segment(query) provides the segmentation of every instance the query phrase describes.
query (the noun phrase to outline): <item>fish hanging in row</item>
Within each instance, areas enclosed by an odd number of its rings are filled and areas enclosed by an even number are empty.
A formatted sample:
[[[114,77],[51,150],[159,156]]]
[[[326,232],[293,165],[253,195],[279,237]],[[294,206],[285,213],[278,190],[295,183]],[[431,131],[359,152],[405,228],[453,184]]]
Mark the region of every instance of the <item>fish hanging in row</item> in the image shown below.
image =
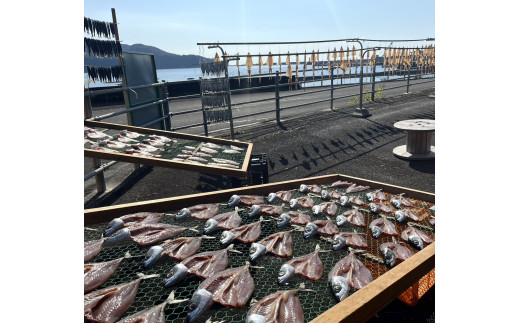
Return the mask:
[[[313,82],[315,79],[315,68],[316,58],[314,50],[313,50],[310,58],[311,62],[312,69],[313,73]]]
[[[93,66],[87,66],[87,73],[89,78],[94,82],[98,81],[106,83],[117,82],[122,81],[123,75],[123,69],[118,65],[109,67]]]
[[[226,65],[224,61],[220,61],[222,62],[209,62],[205,63],[201,62],[200,64],[201,70],[203,75],[215,75],[220,78],[220,74],[224,73],[226,68]]]
[[[86,32],[93,36],[103,37],[108,38],[114,38],[116,33],[115,31],[115,27],[114,23],[110,23],[96,20],[90,18],[84,17],[84,32]]]
[[[248,55],[246,59],[246,64],[248,72],[249,80],[250,83],[251,81],[251,69],[253,65],[253,61],[250,53],[248,51]]]
[[[119,41],[105,40],[100,40],[84,37],[84,54],[90,56],[94,56],[99,58],[110,57],[117,57],[122,55],[122,49],[121,45]]]
[[[296,55],[296,59],[295,76],[295,86],[297,90],[298,88],[298,69],[300,62],[299,55]]]
[[[286,75],[288,79],[289,86],[289,90],[293,89],[292,88],[292,67],[290,61],[290,56],[289,51],[286,60],[287,67],[286,71]]]
[[[231,115],[228,107],[225,108],[219,108],[205,109],[204,112],[206,116],[207,122],[217,122],[229,120]]]
[[[269,74],[272,74],[273,58],[271,52],[269,52],[266,63],[268,67]],[[270,78],[271,80],[271,75]]]
[[[306,55],[306,51],[305,49],[304,56],[303,63],[304,61],[303,70],[303,77],[305,83],[306,80],[306,72],[307,60]]]
[[[220,107],[227,106],[230,104],[230,100],[229,95],[225,94],[226,95],[203,95],[201,100],[204,107]]]
[[[202,87],[203,92],[225,92],[229,91],[229,84],[228,82],[224,82],[220,80],[210,79],[202,79],[201,85]]]

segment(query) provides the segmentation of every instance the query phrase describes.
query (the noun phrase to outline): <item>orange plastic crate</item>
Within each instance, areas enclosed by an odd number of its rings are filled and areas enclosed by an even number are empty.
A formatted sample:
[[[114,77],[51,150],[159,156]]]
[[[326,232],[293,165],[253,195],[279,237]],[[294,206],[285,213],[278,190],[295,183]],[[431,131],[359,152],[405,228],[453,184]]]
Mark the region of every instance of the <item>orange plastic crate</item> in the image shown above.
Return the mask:
[[[435,283],[435,268],[426,275],[421,278],[418,282],[414,284],[399,296],[398,299],[404,303],[410,306],[415,306],[419,300]]]

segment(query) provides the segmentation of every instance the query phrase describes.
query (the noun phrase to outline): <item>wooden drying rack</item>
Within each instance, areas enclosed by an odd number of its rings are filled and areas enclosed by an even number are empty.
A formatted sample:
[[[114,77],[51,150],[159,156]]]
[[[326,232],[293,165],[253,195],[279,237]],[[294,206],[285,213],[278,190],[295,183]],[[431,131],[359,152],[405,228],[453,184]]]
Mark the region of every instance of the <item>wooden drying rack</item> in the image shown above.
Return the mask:
[[[100,159],[121,161],[130,163],[154,166],[180,169],[202,173],[223,175],[234,177],[246,177],[253,144],[244,142],[215,138],[181,133],[147,128],[116,124],[93,121],[84,121],[84,125],[88,127],[95,127],[119,130],[126,130],[150,135],[154,134],[173,138],[192,140],[217,144],[232,145],[246,149],[245,157],[240,169],[183,162],[180,162],[166,159],[150,157],[137,156],[121,153],[114,153],[84,148],[84,156]]]
[[[380,188],[387,193],[397,194],[404,193],[411,198],[425,201],[431,203],[435,203],[435,194],[382,183],[344,175],[334,174],[260,185],[218,191],[216,192],[195,194],[120,205],[84,210],[84,224],[88,225],[110,221],[115,217],[126,214],[145,211],[156,212],[162,212],[203,203],[213,203],[227,201],[232,194],[243,195],[251,194],[260,195],[266,195],[272,192],[283,190],[298,189],[300,184],[329,184],[338,180],[355,182],[360,185],[367,185]],[[379,277],[366,286],[312,320],[312,323],[331,322],[365,322],[389,304],[397,297],[421,278],[435,268],[435,243],[433,243]]]

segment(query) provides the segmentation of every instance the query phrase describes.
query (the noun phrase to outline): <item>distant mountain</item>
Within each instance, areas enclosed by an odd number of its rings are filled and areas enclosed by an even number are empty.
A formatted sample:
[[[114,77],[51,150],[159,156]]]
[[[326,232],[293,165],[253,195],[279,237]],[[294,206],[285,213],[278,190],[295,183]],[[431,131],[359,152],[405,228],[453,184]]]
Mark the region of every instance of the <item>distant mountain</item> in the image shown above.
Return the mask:
[[[200,59],[204,57],[196,55],[182,55],[172,54],[155,47],[142,44],[136,44],[130,45],[122,44],[122,51],[148,53],[154,55],[157,69],[184,68],[198,67]],[[85,56],[83,64],[91,66],[111,66],[120,64],[116,58],[102,58],[104,59],[89,57]],[[86,68],[84,70],[86,73]]]

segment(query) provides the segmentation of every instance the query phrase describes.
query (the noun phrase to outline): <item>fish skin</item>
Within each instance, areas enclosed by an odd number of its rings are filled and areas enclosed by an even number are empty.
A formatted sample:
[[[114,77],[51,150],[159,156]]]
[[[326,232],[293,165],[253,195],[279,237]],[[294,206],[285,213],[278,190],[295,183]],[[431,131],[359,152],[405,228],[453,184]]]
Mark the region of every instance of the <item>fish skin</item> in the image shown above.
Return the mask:
[[[394,254],[396,258],[396,263],[404,261],[410,257],[413,256],[414,253],[404,246],[401,245],[394,242],[387,242],[380,245],[380,251],[382,252],[385,248],[389,248]]]
[[[84,317],[90,321],[99,322],[106,322],[110,323],[115,322],[128,310],[135,298],[140,283],[143,278],[138,278],[138,279],[128,282],[94,291],[84,295]]]
[[[305,208],[312,208],[315,204],[314,200],[311,198],[307,196],[303,196],[296,199],[298,205],[299,205]]]
[[[354,184],[353,182],[343,181],[337,181],[333,183],[332,183],[330,187],[337,188],[342,188],[349,187]]]
[[[217,226],[213,231],[205,232],[208,233],[213,232],[217,228],[227,230],[229,230],[237,227],[240,226],[242,219],[236,210],[233,211],[220,214],[219,214],[211,218],[213,220],[217,222]]]
[[[255,241],[260,237],[261,233],[261,221],[258,221],[253,223],[241,226],[237,228],[234,228],[228,231],[234,234],[235,236],[233,240],[237,240],[244,243],[250,243]]]
[[[350,193],[362,191],[366,190],[370,188],[369,186],[365,186],[354,184],[347,188],[346,193]]]
[[[269,252],[279,257],[291,257],[293,250],[292,231],[283,231],[272,234],[265,238],[259,241],[258,244],[264,245],[266,248],[266,252]]]
[[[289,212],[285,212],[291,217],[291,223],[301,225],[305,225],[310,222],[312,221],[311,217],[308,215],[299,211],[287,211]]]
[[[320,211],[325,213],[331,216],[336,216],[336,215],[338,211],[338,207],[336,203],[334,202],[324,202],[319,204],[320,210]]]
[[[228,262],[227,249],[222,249],[215,251],[211,251],[199,253],[189,257],[182,261],[181,263],[188,268],[188,273],[192,274],[200,278],[206,279],[219,272],[223,270],[228,267]]]
[[[264,204],[264,199],[262,196],[256,195],[239,195],[240,199],[239,204],[248,206]]]
[[[202,220],[206,220],[213,217],[217,215],[219,211],[219,204],[217,203],[214,203],[210,204],[200,204],[192,206],[187,208],[190,212],[190,217]]]
[[[371,227],[376,226],[380,228],[384,234],[394,236],[398,235],[396,228],[394,224],[384,217],[382,217],[372,221],[369,225],[369,227]]]
[[[411,235],[415,235],[419,237],[423,242],[426,246],[434,242],[435,241],[426,234],[420,230],[412,226],[408,226],[401,234],[401,238],[405,241],[409,242],[409,236]]]
[[[172,225],[168,224],[158,223],[154,223],[150,224],[146,223],[144,224],[139,224],[132,226],[128,228],[131,234],[131,239],[138,244],[142,246],[153,244],[166,239],[171,238],[178,235],[188,229],[185,227]]]
[[[334,235],[339,233],[339,229],[333,220],[316,220],[311,223],[313,223],[318,226],[318,233],[324,235],[330,235],[328,236]]]
[[[89,292],[104,284],[114,273],[120,265],[124,258],[123,257],[109,261],[98,263],[84,264],[84,293]]]
[[[254,281],[249,271],[249,264],[241,267],[227,269],[217,273],[205,280],[199,285],[198,289],[204,289],[212,293],[213,301],[217,302],[227,307],[239,308],[243,306],[250,298],[255,288]]]
[[[284,202],[288,203],[292,198],[292,192],[290,191],[277,191],[276,194],[277,198],[283,201]]]
[[[293,259],[285,263],[294,268],[296,274],[300,275],[305,278],[311,280],[317,281],[322,277],[324,270],[323,264],[319,256],[319,251],[317,250],[313,252]]]
[[[200,248],[202,240],[202,236],[198,237],[183,237],[163,243],[161,246],[163,249],[161,256],[167,256],[172,259],[181,261],[185,259],[190,256],[194,255]]]
[[[214,149],[207,147],[204,147],[200,148],[200,151],[204,153],[211,154],[219,153],[218,152],[218,151]]]
[[[86,262],[90,260],[96,256],[101,251],[103,243],[104,243],[105,239],[102,238],[102,239],[87,241],[84,242],[84,262]]]
[[[354,252],[350,252],[347,256],[338,261],[329,273],[329,282],[333,276],[341,276],[347,279],[349,286],[358,290],[369,284],[369,283],[373,281],[373,277],[370,271],[360,260],[356,258]]]
[[[364,203],[359,197],[355,196],[349,196],[349,203],[361,206],[365,205],[364,204]]]
[[[304,316],[302,307],[297,295],[299,289],[291,290],[278,291],[263,298],[252,306],[249,310],[246,316],[246,320],[253,318],[257,315],[263,317],[266,323],[271,322],[298,323],[304,323]]]
[[[364,215],[356,208],[355,208],[340,214],[345,217],[346,217],[347,221],[348,222],[353,225],[360,227],[362,227],[366,226]]]
[[[145,309],[129,316],[117,322],[118,323],[165,323],[165,315],[164,310],[167,304],[168,303],[164,302],[160,304],[147,309]]]

